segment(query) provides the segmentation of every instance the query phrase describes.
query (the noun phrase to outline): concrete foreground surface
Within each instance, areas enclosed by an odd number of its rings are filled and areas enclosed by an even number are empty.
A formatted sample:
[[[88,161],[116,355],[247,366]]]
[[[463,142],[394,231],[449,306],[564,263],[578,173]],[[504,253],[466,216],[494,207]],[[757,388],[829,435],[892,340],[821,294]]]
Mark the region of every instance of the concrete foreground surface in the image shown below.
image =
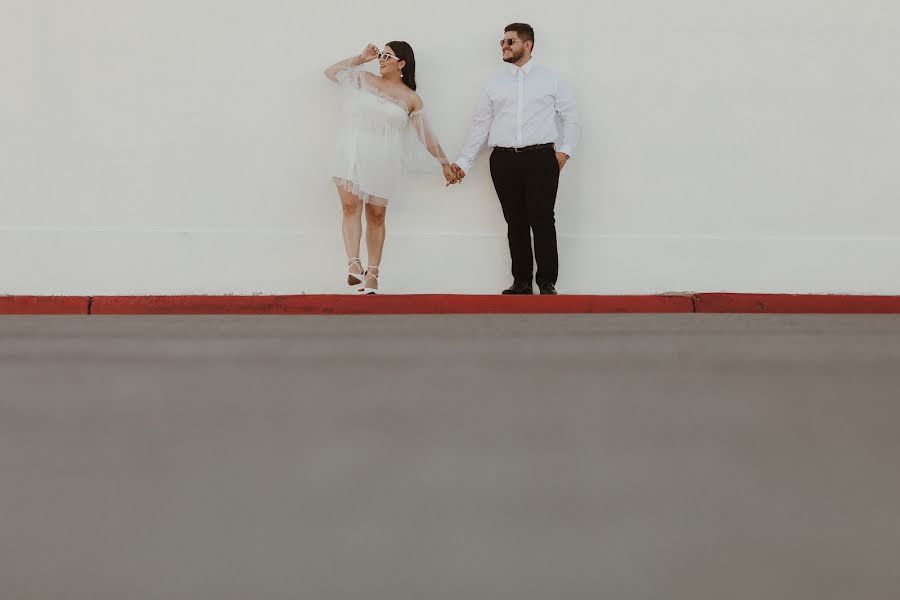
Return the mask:
[[[678,599],[891,599],[900,593],[900,316],[621,315],[513,316],[402,317],[2,317],[0,325],[0,597],[13,600],[192,599],[441,600]]]

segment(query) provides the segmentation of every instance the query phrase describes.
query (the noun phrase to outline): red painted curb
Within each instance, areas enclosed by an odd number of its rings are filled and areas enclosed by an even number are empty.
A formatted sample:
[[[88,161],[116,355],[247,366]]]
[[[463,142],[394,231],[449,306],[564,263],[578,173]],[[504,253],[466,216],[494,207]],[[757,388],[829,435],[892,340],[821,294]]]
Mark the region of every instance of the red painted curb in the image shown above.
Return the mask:
[[[766,294],[703,293],[695,295],[696,313],[756,313],[789,314],[900,314],[900,296],[811,295]]]
[[[330,315],[425,314],[463,314],[620,313],[693,313],[693,299],[688,296],[523,296],[421,295],[347,296],[343,295],[303,295],[299,296],[162,296],[140,297],[97,297],[93,299],[91,312],[96,315],[165,314],[287,314]]]
[[[0,315],[81,315],[90,314],[111,315],[222,314],[359,315],[398,314],[482,314],[691,313],[888,314],[900,314],[900,296],[811,295],[704,293],[693,296],[677,295],[653,296],[529,296],[524,297],[489,295],[387,295],[363,297],[340,295],[260,296],[142,296],[90,297],[0,296]]]
[[[85,315],[89,314],[90,297],[56,296],[0,296],[0,315]]]

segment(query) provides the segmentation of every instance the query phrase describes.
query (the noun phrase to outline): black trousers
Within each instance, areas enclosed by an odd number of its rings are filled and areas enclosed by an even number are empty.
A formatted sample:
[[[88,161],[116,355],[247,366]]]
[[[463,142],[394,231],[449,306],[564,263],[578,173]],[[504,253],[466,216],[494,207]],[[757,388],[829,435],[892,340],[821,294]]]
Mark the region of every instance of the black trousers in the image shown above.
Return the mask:
[[[543,283],[556,284],[558,273],[558,255],[555,222],[555,206],[560,174],[559,164],[552,148],[526,152],[493,151],[490,160],[490,168],[493,181],[508,227],[508,238],[514,281],[532,282],[534,259],[537,263],[536,279],[539,285]],[[534,238],[534,254],[532,254],[532,231]]]

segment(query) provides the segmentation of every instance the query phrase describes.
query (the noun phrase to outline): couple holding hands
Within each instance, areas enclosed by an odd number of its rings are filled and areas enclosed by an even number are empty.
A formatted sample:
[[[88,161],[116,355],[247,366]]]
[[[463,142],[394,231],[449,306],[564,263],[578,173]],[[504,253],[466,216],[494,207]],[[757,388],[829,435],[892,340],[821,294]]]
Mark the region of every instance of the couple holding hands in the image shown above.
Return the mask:
[[[505,68],[490,78],[480,96],[467,141],[455,163],[449,163],[423,113],[423,102],[416,92],[414,52],[407,42],[392,41],[381,50],[370,44],[361,54],[330,66],[324,74],[345,90],[344,123],[340,132],[331,173],[341,199],[343,211],[342,233],[349,264],[347,284],[362,294],[376,294],[385,234],[385,217],[388,201],[395,196],[408,167],[426,158],[441,164],[447,185],[459,183],[471,169],[484,145],[491,146],[490,171],[507,225],[514,284],[502,294],[532,294],[533,266],[537,262],[536,280],[541,294],[557,294],[558,258],[554,210],[560,174],[579,140],[580,131],[573,93],[554,70],[532,61],[535,38],[533,27],[520,22],[507,26],[500,44]],[[363,211],[366,215],[367,268],[360,261]],[[378,76],[358,67],[377,58],[381,69]],[[562,126],[562,136],[558,130],[557,116]]]

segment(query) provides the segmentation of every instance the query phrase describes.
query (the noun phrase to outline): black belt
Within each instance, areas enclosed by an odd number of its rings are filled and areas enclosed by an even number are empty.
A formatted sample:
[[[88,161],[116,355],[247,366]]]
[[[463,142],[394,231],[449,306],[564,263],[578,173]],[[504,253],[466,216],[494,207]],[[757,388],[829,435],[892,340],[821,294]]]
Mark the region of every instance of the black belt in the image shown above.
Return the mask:
[[[542,150],[549,149],[554,149],[554,143],[547,143],[545,144],[541,144],[528,146],[520,148],[494,147],[494,151],[509,152],[513,152],[518,153]]]

